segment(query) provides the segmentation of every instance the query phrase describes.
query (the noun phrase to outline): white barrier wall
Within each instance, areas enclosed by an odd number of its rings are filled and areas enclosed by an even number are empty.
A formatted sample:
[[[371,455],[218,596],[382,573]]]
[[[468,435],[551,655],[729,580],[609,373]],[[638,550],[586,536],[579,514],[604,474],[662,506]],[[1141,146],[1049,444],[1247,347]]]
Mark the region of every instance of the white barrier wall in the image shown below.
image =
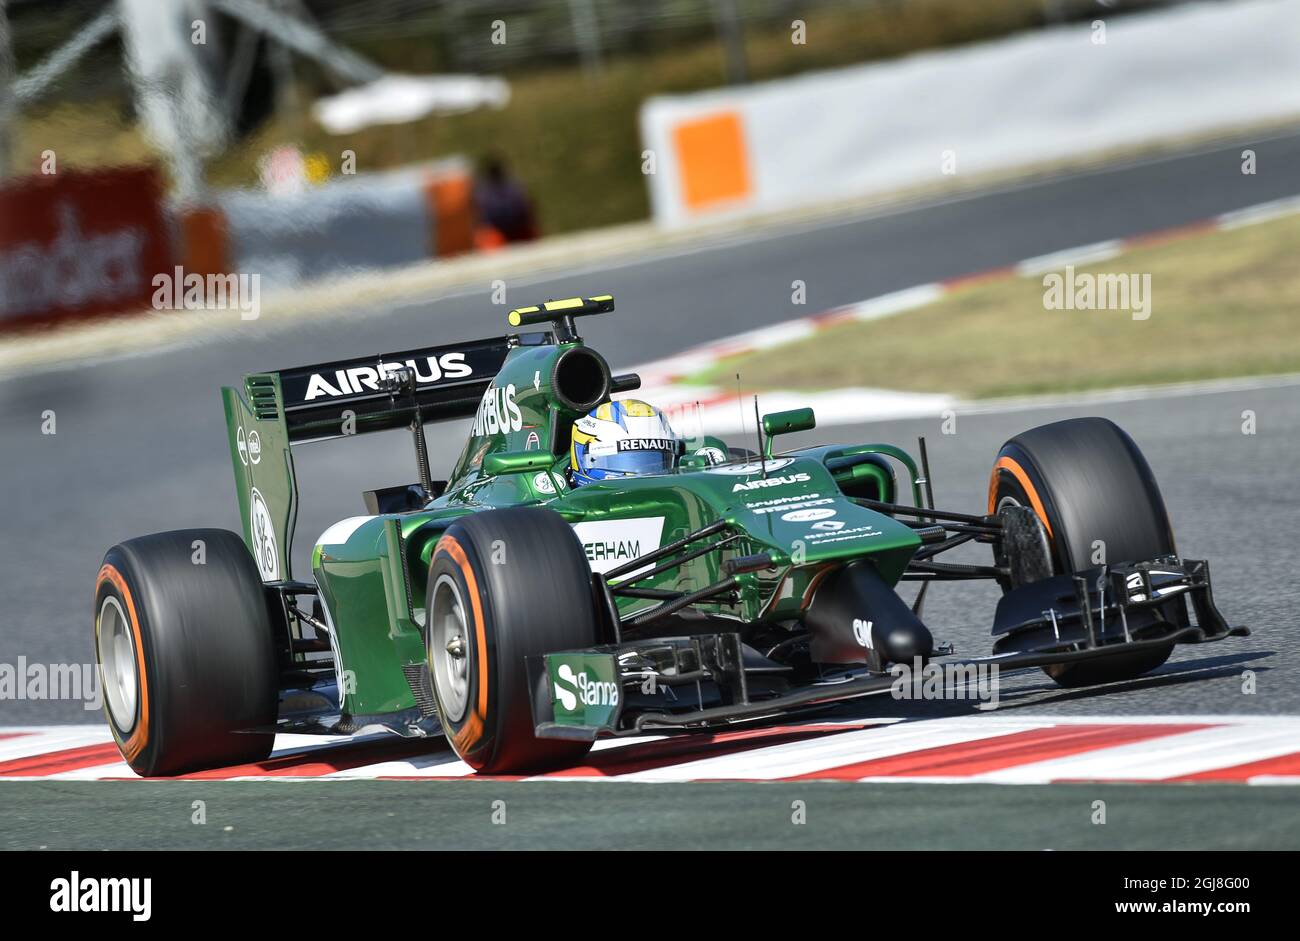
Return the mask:
[[[470,250],[473,246],[472,183],[468,164],[458,157],[397,170],[340,178],[284,195],[251,190],[228,190],[214,194],[211,209],[218,213],[220,243],[207,253],[214,263],[196,266],[260,274],[265,291],[282,290],[311,279],[404,265]]]
[[[944,180],[945,162],[960,175],[1006,170],[1162,139],[1300,116],[1300,0],[1251,0],[1247,2],[1193,4],[1147,14],[1104,19],[1104,37],[1092,23],[1081,22],[976,45],[739,88],[649,99],[640,111],[643,145],[655,154],[655,172],[647,177],[655,220],[671,226],[727,214],[770,211]]]
[[[220,194],[217,201],[229,224],[231,256],[238,270],[259,272],[267,285],[284,287],[315,278],[362,270],[408,264],[434,257],[435,224],[424,192],[425,181],[418,172],[406,171],[343,179],[282,196],[258,191],[231,190]]]

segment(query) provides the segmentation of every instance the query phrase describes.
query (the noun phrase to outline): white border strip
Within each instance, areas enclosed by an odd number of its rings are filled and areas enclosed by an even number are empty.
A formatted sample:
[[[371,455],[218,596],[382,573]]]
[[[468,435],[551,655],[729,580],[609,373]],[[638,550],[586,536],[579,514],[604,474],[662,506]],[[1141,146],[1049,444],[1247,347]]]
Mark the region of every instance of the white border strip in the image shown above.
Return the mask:
[[[1300,716],[1186,715],[1148,716],[1101,716],[987,715],[938,719],[874,718],[841,722],[852,727],[840,733],[769,745],[756,741],[751,747],[714,756],[690,757],[658,767],[620,775],[525,779],[554,781],[585,780],[677,783],[702,780],[769,781],[822,771],[870,760],[923,752],[1032,730],[1082,725],[1202,725],[1211,727],[1141,741],[1088,749],[1075,754],[977,774],[931,777],[906,775],[863,778],[870,781],[1023,784],[1043,784],[1073,780],[1151,782],[1238,766],[1300,752]],[[469,777],[471,770],[436,740],[429,740],[429,754],[407,759],[384,760],[380,749],[375,763],[321,775],[246,775],[221,780],[369,780],[388,776],[446,778]],[[22,749],[6,749],[5,759],[37,757],[76,747],[112,743],[107,728],[97,726],[0,728],[0,732],[26,732],[22,738],[3,741],[6,746],[24,742]],[[331,746],[387,740],[392,736],[332,737],[279,735],[272,760],[295,755],[304,757]],[[133,778],[129,768],[115,756],[110,762],[43,776],[9,777],[1,780],[95,780]],[[596,747],[603,753],[662,740],[663,735],[601,741]],[[1300,786],[1300,775],[1255,775],[1239,783]],[[828,725],[814,719],[786,725]]]

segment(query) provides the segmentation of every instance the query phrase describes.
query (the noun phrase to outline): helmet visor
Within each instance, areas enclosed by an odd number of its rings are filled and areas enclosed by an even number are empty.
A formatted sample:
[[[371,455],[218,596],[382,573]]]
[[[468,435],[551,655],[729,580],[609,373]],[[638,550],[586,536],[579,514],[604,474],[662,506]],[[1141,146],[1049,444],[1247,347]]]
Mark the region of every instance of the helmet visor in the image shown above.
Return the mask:
[[[674,452],[656,449],[628,450],[606,455],[589,455],[590,467],[616,473],[641,475],[663,473],[674,467]]]

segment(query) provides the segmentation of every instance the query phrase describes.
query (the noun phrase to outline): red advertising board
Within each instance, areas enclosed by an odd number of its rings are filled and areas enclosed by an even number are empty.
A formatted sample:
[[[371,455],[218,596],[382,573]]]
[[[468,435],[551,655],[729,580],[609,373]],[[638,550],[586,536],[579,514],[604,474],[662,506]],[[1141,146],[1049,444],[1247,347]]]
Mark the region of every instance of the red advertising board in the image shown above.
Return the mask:
[[[172,271],[173,253],[162,204],[162,187],[157,172],[149,166],[87,171],[65,171],[10,180],[0,187],[0,332],[57,321],[147,308],[151,302],[153,274]]]

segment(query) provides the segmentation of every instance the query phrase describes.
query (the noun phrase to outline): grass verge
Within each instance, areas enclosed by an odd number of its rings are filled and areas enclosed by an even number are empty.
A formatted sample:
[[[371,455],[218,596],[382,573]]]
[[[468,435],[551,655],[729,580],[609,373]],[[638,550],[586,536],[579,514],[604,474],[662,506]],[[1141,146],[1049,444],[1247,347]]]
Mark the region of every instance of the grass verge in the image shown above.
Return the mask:
[[[1044,276],[1007,277],[959,288],[931,304],[888,319],[834,325],[803,340],[727,359],[690,379],[701,384],[732,382],[736,372],[751,389],[822,389],[862,387],[953,393],[972,398],[1040,394],[1300,371],[1300,264],[1300,214],[1235,229],[1205,233],[1139,247],[1100,263],[1078,267],[1074,275],[1150,274],[1150,317],[1137,321],[1127,310],[1059,310],[1046,308]]]

